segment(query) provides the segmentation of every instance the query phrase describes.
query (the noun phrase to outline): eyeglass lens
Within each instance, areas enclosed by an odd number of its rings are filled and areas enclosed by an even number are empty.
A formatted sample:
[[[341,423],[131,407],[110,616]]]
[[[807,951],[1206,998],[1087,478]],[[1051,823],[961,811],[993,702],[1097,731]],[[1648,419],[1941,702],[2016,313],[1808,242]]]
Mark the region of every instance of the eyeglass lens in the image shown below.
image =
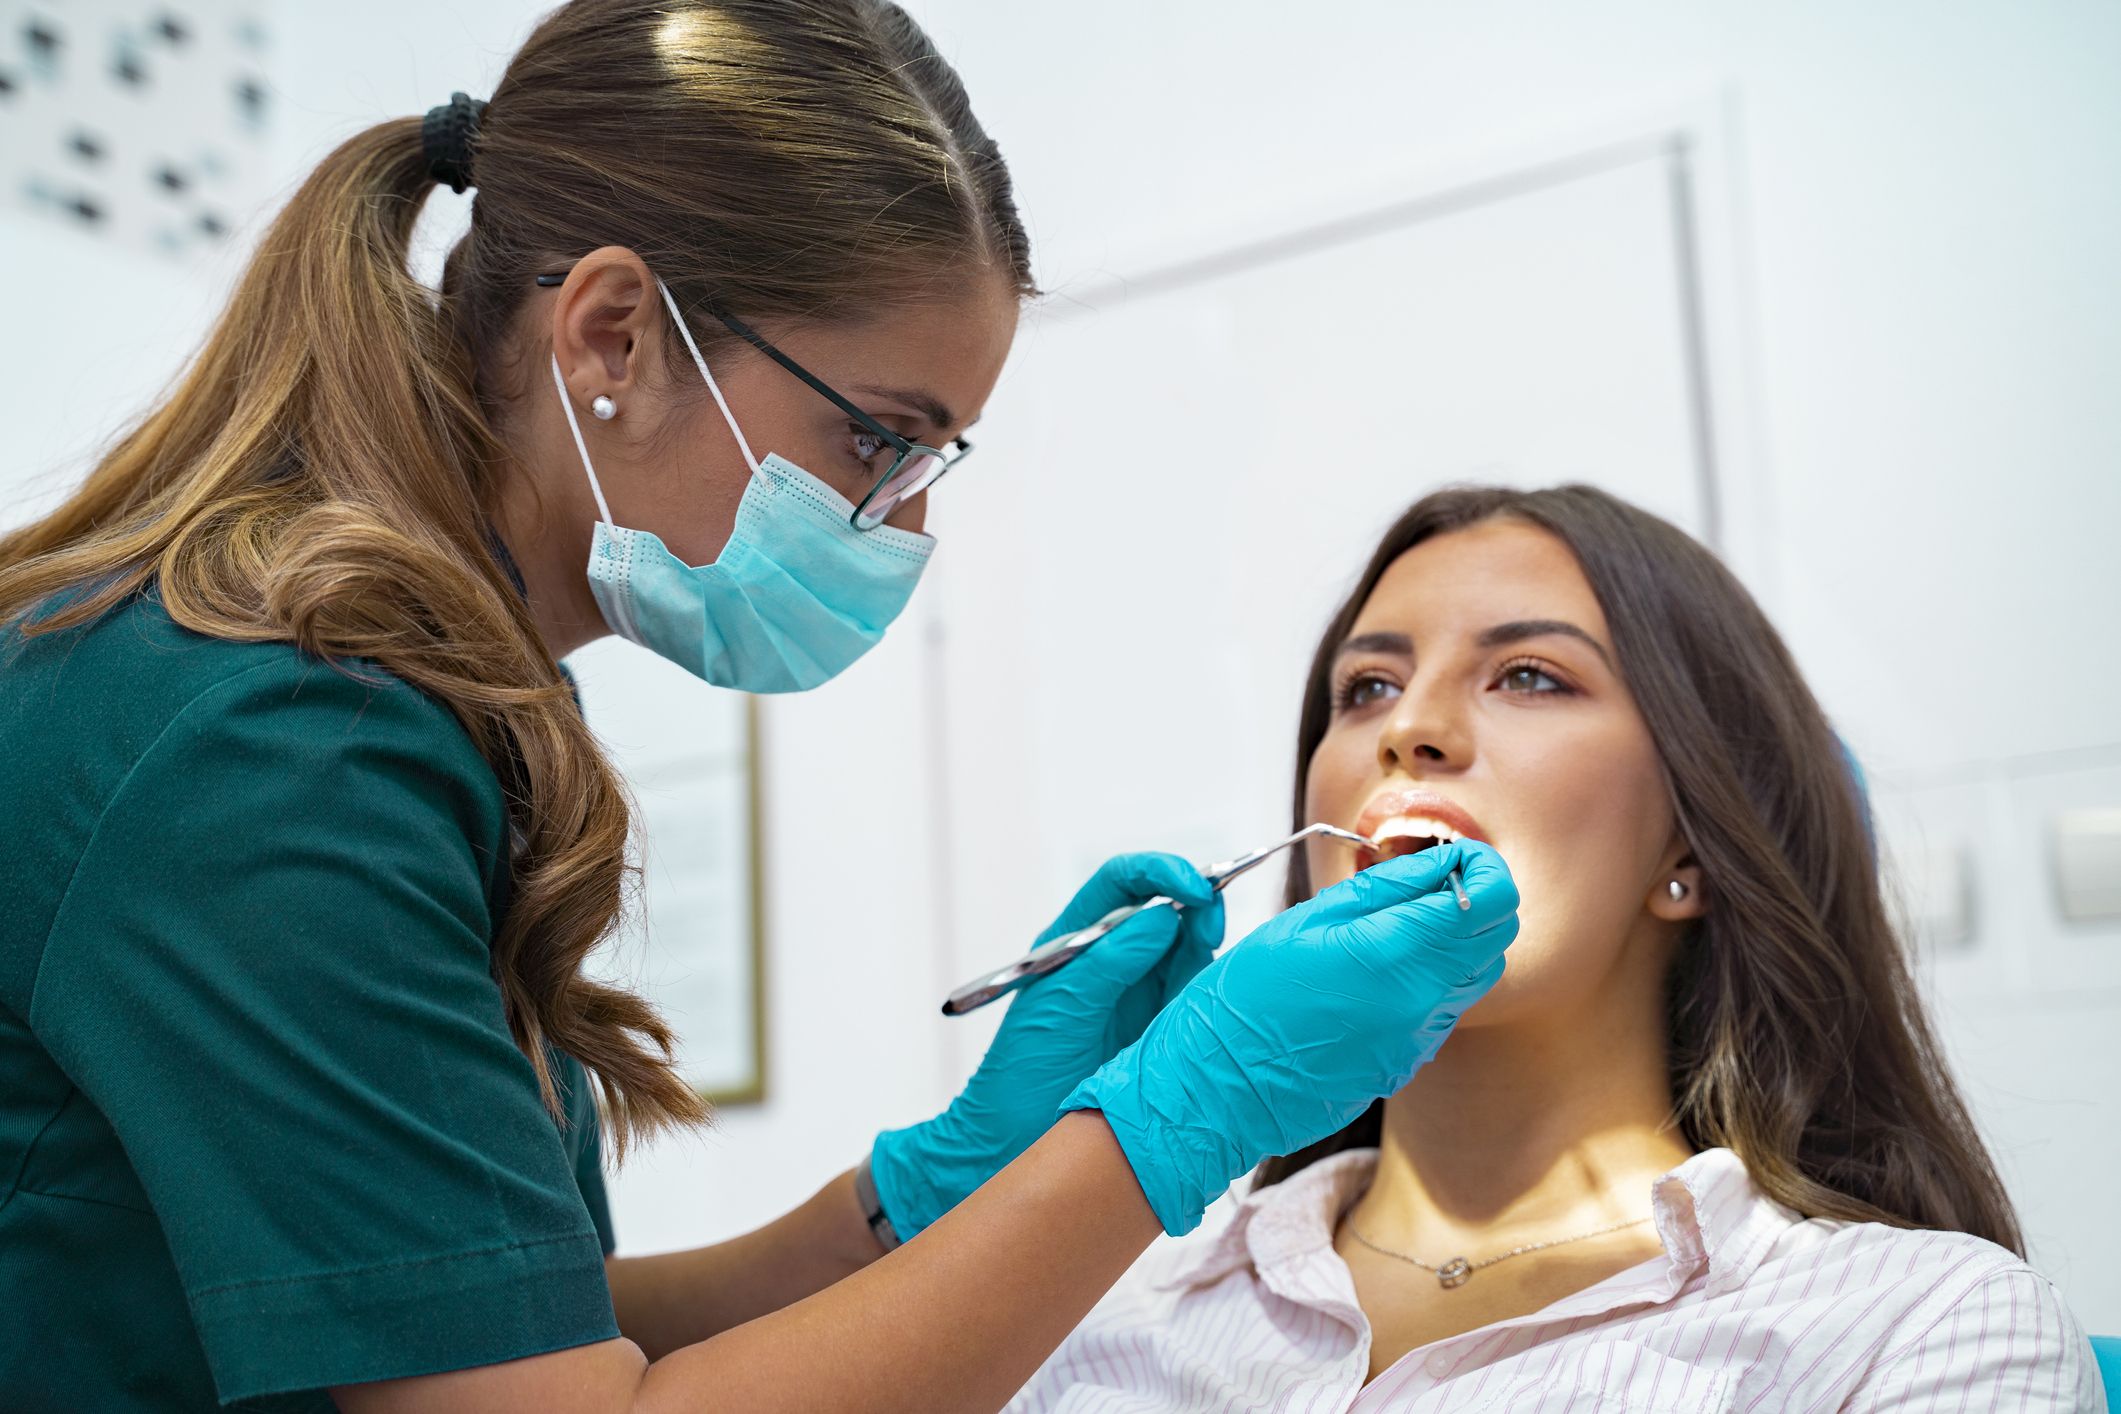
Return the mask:
[[[860,521],[866,529],[885,521],[900,505],[925,491],[938,478],[949,463],[947,459],[927,448],[918,448],[906,456],[876,489],[861,510]]]

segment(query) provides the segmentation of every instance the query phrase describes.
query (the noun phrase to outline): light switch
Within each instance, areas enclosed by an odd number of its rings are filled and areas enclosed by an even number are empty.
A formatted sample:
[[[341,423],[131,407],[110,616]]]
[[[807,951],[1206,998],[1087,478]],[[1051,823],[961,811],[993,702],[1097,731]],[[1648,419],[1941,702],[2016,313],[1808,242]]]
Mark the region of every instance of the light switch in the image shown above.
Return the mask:
[[[2067,809],[2054,818],[2054,848],[2059,907],[2064,919],[2074,922],[2121,922],[2121,807]]]

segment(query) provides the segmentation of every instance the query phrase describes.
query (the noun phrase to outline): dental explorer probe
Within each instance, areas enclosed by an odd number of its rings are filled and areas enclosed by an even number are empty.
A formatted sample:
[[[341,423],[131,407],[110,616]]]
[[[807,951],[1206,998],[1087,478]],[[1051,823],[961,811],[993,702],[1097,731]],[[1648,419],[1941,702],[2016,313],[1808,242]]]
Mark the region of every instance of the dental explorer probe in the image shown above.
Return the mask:
[[[1168,896],[1158,895],[1116,908],[1085,927],[1050,939],[1007,965],[969,981],[951,993],[941,1007],[945,1016],[963,1016],[1066,964],[1143,909],[1162,906],[1183,907]],[[1324,823],[1314,823],[1279,841],[1207,867],[1201,874],[1218,893],[1232,880],[1285,849],[1316,835],[1361,847],[1371,847],[1377,842],[1354,832]],[[1461,911],[1471,908],[1458,869],[1451,870],[1448,878]]]

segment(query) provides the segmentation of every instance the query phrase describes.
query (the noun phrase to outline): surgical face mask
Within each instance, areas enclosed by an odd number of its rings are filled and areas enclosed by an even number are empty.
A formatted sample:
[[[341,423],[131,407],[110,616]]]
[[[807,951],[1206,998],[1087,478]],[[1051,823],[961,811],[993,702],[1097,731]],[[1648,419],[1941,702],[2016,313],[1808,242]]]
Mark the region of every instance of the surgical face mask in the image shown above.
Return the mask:
[[[556,358],[551,361],[555,384],[600,512],[586,574],[609,628],[715,685],[756,693],[807,691],[838,675],[876,643],[905,606],[934,548],[933,538],[884,526],[863,533],[850,524],[855,507],[828,485],[776,454],[755,459],[669,290],[658,280],[663,300],[751,471],[730,538],[711,565],[690,567],[650,532],[616,526],[598,481]]]

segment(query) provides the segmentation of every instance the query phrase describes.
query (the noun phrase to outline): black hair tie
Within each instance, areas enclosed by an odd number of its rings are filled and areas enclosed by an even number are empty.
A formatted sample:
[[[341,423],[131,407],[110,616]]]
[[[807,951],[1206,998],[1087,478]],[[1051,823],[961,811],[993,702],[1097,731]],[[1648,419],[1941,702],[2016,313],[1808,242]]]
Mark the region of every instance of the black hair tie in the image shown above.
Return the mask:
[[[423,153],[427,162],[429,175],[437,182],[449,185],[453,192],[460,194],[473,185],[471,172],[472,148],[487,103],[459,91],[452,94],[450,102],[430,109],[422,120]]]

